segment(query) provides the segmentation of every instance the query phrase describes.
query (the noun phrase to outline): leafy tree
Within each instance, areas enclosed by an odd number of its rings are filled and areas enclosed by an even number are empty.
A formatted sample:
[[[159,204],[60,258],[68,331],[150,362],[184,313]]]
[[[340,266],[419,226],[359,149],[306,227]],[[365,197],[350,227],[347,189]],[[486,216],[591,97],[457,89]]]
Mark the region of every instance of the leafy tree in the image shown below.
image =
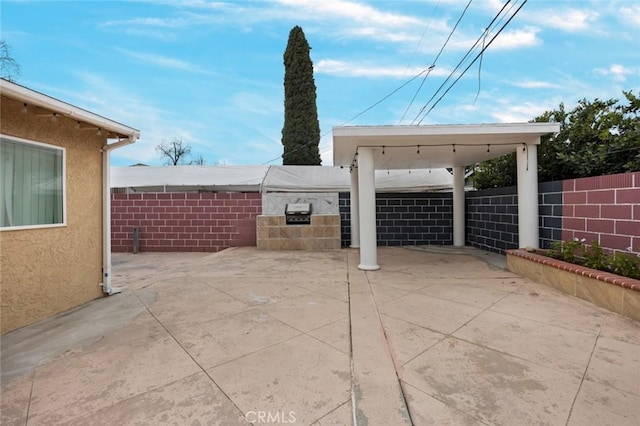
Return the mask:
[[[566,112],[563,103],[554,111],[547,111],[532,121],[536,122],[557,122],[561,125],[559,134],[544,136],[538,148],[539,182],[630,172],[640,170],[640,99],[631,92],[623,92],[626,102],[622,103],[615,99],[589,101],[583,98],[573,110]],[[516,155],[510,154],[480,164],[475,175],[476,189],[513,185],[516,183]]]
[[[320,139],[320,131],[317,112],[316,97],[316,88],[313,75],[313,65],[309,55],[310,48],[301,27],[295,26],[290,32],[288,41],[284,56],[285,73],[284,82],[284,107],[285,111],[284,124],[282,131],[282,143],[284,147],[283,158],[283,165],[321,165],[321,160],[318,146]]]
[[[0,40],[0,77],[13,82],[16,78],[20,76],[21,72],[20,66],[17,62],[12,56],[10,47],[4,40]]]
[[[473,177],[474,187],[480,189],[499,187],[504,187],[516,185],[516,159],[515,152],[482,162],[476,170]]]
[[[175,138],[170,141],[163,141],[155,147],[160,156],[166,160],[166,165],[174,165],[185,164],[187,159],[191,152],[191,148],[188,144],[184,144],[182,138]]]

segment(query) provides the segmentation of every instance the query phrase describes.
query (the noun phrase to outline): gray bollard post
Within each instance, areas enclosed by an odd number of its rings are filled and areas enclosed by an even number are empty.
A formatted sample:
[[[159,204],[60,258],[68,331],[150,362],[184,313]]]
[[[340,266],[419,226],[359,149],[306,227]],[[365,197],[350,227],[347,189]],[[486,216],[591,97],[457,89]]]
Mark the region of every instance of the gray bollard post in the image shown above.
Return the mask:
[[[136,254],[139,252],[139,232],[138,227],[134,227],[133,230],[133,253]]]

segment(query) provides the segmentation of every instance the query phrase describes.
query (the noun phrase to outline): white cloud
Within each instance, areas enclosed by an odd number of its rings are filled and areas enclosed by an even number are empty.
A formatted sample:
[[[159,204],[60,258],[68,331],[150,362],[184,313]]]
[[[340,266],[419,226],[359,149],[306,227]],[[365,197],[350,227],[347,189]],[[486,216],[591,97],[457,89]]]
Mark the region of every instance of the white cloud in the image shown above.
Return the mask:
[[[108,21],[101,24],[102,27],[138,26],[174,29],[184,27],[188,22],[182,18],[161,18],[141,17],[134,18],[123,20]]]
[[[266,19],[273,20],[292,19],[316,23],[323,27],[315,32],[328,36],[338,38],[362,38],[395,43],[415,43],[419,41],[420,34],[427,23],[414,16],[398,13],[387,12],[364,3],[344,0],[277,0],[276,7],[257,10],[253,11],[257,19]],[[449,30],[445,20],[432,19],[429,23],[430,30],[441,32]]]
[[[524,13],[524,18],[530,22],[534,22],[537,25],[553,28],[568,32],[574,32],[591,29],[592,24],[600,17],[599,13],[592,10],[572,9],[565,9],[555,8],[553,9],[544,9],[533,12],[528,12]]]
[[[503,50],[540,45],[541,41],[537,36],[539,29],[532,27],[527,27],[522,29],[507,30],[500,33],[488,49],[494,50],[499,49]]]
[[[555,28],[570,32],[588,29],[590,26],[599,16],[598,12],[573,9],[562,11],[554,11],[550,10],[546,16],[547,20],[543,20],[542,24]]]
[[[529,102],[525,102],[518,105],[514,105],[510,103],[502,105],[496,108],[491,112],[491,116],[500,122],[509,123],[527,122],[537,116],[538,116],[544,112],[553,108],[545,104],[537,104]]]
[[[635,72],[630,68],[625,67],[619,64],[612,64],[609,68],[605,69],[601,68],[596,68],[594,71],[598,74],[606,76],[612,76],[614,81],[621,82],[625,82],[627,75],[631,75]]]
[[[640,5],[636,4],[628,7],[624,7],[620,9],[620,18],[624,21],[628,22],[628,23],[637,27],[640,27]]]
[[[240,25],[245,30],[250,30],[251,25],[262,22],[284,21],[307,22],[318,24],[317,28],[308,29],[332,38],[361,38],[398,43],[417,43],[427,22],[411,15],[385,11],[364,3],[344,0],[279,0],[274,2],[236,3],[195,1],[169,2],[162,2],[168,6],[173,6],[179,10],[179,16],[163,18],[149,17],[139,17],[105,22],[101,26],[105,28],[116,27],[133,34],[169,39],[173,37],[176,30],[201,25]],[[449,29],[445,19],[429,19],[429,31],[445,34]]]
[[[190,72],[206,74],[212,74],[212,72],[194,64],[182,60],[161,55],[149,54],[151,53],[137,52],[118,48],[117,51],[141,62],[152,65],[160,66],[160,67],[173,69]]]
[[[556,89],[561,87],[560,85],[543,81],[526,80],[528,81],[511,82],[512,86],[528,89]]]
[[[144,99],[138,96],[132,91],[114,84],[101,76],[93,73],[79,72],[74,74],[77,82],[73,91],[66,92],[65,97],[77,105],[88,110],[138,129],[141,131],[141,139],[134,144],[114,151],[112,157],[115,164],[132,164],[140,162],[148,164],[162,164],[155,148],[163,139],[182,138],[187,144],[200,144],[191,129],[197,127],[196,123],[178,122],[172,112],[162,110]],[[121,101],[126,98],[126,102]]]
[[[425,68],[418,67],[386,66],[381,66],[369,63],[363,63],[349,62],[337,60],[325,59],[317,61],[314,67],[314,72],[322,74],[336,75],[344,77],[353,77],[376,78],[387,77],[400,79],[413,77],[423,72]],[[436,67],[431,71],[430,75],[435,76],[448,76],[450,70],[440,67]]]
[[[308,16],[341,18],[363,23],[369,26],[400,27],[423,24],[420,20],[412,16],[386,12],[381,11],[366,4],[351,1],[339,0],[279,0],[278,4],[289,6],[305,12]]]

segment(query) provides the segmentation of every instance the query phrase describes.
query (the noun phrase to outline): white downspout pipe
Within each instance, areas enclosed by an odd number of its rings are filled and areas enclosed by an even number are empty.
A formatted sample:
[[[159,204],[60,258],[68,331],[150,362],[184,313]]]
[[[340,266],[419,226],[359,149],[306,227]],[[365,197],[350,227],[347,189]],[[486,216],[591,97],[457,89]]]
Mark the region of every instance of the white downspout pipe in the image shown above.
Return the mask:
[[[115,288],[111,286],[111,271],[112,267],[111,262],[111,199],[110,176],[110,154],[111,150],[134,143],[136,138],[135,135],[112,144],[107,144],[102,147],[103,171],[103,256],[102,279],[101,287],[103,292],[108,295],[116,294],[121,292],[121,288]]]

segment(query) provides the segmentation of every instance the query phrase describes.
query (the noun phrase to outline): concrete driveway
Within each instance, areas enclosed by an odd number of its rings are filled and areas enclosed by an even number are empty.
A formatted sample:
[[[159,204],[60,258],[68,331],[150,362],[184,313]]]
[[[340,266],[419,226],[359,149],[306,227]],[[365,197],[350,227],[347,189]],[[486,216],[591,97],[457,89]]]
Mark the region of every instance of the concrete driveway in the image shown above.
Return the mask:
[[[121,294],[96,301],[71,312],[2,336],[2,424],[188,424],[413,425],[469,424],[640,425],[640,324],[500,269],[500,259],[475,249],[379,248],[380,271],[366,272],[357,270],[358,251],[301,252],[263,251],[244,247],[213,254],[114,254],[114,285],[124,288]]]

